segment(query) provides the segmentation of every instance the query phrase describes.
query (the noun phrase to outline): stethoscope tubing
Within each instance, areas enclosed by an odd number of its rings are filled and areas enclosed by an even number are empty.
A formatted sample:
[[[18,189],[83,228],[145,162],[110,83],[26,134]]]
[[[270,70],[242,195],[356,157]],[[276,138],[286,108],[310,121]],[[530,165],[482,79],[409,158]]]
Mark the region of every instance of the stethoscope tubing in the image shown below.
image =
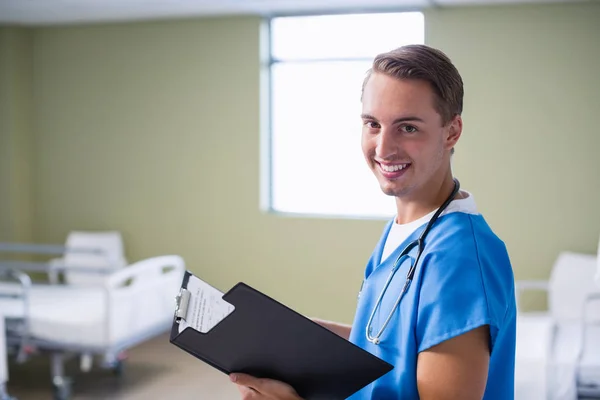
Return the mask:
[[[397,258],[382,290],[372,311],[366,327],[366,337],[368,341],[376,345],[380,344],[382,334],[391,320],[396,309],[399,305],[404,295],[408,290],[414,276],[414,274],[424,248],[424,241],[426,237],[433,225],[437,220],[439,216],[449,205],[453,201],[460,189],[460,182],[454,178],[454,188],[452,192],[434,214],[417,240],[409,243]],[[408,255],[414,246],[418,246],[417,254],[415,259],[408,271],[405,283],[391,311],[378,332],[375,336],[371,336],[372,322],[377,309],[380,305],[384,295],[396,272],[402,263],[400,262],[404,257]]]

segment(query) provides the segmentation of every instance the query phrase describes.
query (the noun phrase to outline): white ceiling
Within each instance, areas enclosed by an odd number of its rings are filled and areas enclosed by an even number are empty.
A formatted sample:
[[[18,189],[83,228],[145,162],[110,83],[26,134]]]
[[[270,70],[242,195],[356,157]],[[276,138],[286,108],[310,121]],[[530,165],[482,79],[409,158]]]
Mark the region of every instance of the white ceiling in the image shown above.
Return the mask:
[[[401,10],[405,9],[412,10],[427,7],[463,5],[483,5],[529,3],[555,3],[590,2],[599,0],[0,0],[0,24],[42,25],[80,23],[128,21],[206,16],[251,14],[256,15],[361,11],[394,9]]]

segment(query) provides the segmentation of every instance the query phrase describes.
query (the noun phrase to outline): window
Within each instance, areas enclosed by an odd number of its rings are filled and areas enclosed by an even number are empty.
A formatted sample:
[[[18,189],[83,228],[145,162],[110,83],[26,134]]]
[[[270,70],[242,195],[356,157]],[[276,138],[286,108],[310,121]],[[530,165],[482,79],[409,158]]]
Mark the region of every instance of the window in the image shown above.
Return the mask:
[[[361,127],[360,91],[364,77],[375,55],[405,44],[424,43],[424,19],[422,13],[395,13],[278,17],[270,20],[270,50],[267,74],[269,78],[268,136],[264,150],[266,179],[263,193],[269,209],[277,212],[327,216],[370,218],[375,217],[388,217],[395,214],[394,198],[382,194],[376,179],[366,164],[360,147]]]

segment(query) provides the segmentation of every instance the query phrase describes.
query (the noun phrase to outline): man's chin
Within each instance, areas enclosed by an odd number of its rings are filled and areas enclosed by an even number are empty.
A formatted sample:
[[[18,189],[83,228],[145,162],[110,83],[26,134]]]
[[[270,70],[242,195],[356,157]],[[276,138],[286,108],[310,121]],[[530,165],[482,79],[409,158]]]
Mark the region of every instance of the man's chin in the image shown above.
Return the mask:
[[[405,195],[408,190],[408,188],[404,186],[401,186],[397,184],[392,184],[391,185],[389,181],[380,184],[380,187],[383,193],[388,196],[397,197],[401,197]]]
[[[382,191],[385,195],[390,196],[396,197],[400,195],[401,191],[397,188],[393,187],[389,185],[380,185],[380,187]]]

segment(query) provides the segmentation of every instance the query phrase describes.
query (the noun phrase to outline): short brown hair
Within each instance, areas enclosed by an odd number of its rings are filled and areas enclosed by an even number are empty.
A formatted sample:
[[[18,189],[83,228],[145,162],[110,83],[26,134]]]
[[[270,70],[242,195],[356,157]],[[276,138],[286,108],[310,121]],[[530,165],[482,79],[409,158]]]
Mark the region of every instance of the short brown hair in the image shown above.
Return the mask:
[[[463,100],[464,92],[462,79],[458,71],[446,54],[439,50],[425,45],[406,45],[388,52],[377,55],[363,83],[362,90],[364,91],[365,86],[372,72],[378,72],[397,79],[420,79],[429,82],[437,98],[435,108],[441,116],[443,125],[447,124],[457,115],[461,115],[463,107]]]

